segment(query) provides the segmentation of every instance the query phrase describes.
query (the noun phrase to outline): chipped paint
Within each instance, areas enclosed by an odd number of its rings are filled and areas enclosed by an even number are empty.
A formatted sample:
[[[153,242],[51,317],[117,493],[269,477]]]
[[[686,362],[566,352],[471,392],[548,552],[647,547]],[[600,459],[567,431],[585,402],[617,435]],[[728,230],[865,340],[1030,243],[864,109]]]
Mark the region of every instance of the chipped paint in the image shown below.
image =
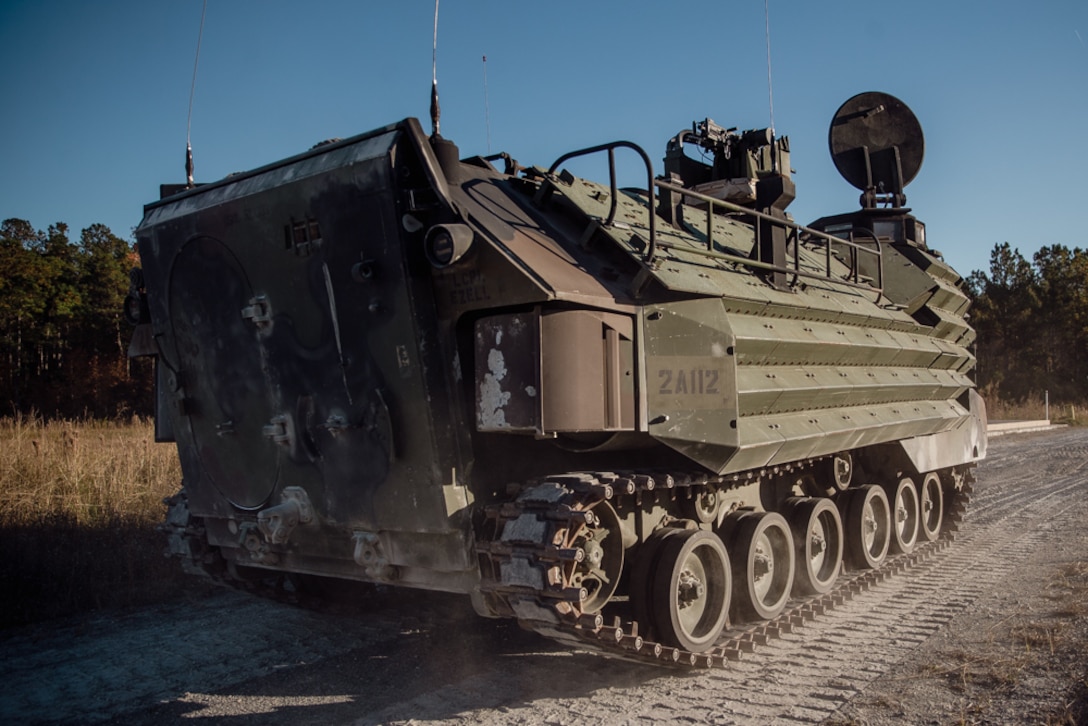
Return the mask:
[[[509,392],[502,391],[501,382],[506,376],[507,370],[502,352],[493,348],[488,355],[488,370],[479,391],[479,407],[478,414],[479,424],[482,429],[510,428],[505,419],[504,408],[509,401],[511,396]]]

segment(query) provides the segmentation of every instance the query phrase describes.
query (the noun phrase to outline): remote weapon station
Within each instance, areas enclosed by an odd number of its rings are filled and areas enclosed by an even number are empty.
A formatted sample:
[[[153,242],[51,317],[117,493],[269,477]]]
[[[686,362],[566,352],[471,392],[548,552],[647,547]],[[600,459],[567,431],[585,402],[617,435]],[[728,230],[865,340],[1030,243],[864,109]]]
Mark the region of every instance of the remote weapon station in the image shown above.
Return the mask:
[[[985,445],[985,411],[969,376],[974,363],[961,278],[926,243],[924,225],[905,208],[904,189],[922,166],[923,136],[912,111],[891,95],[864,92],[843,104],[830,126],[830,148],[839,172],[862,192],[860,209],[798,226],[785,210],[794,197],[787,140],[766,129],[738,132],[706,120],[668,140],[661,177],[644,150],[624,140],[566,154],[548,168],[523,168],[507,155],[462,158],[454,144],[410,119],[209,184],[165,186],[136,231],[142,269],[134,271],[126,313],[136,325],[130,355],[156,357],[156,439],[176,442],[184,476],[181,492],[168,501],[168,548],[188,569],[225,581],[323,577],[465,593],[481,615],[515,618],[525,627],[585,650],[669,664],[718,665],[754,641],[790,628],[942,544],[962,517]],[[645,188],[617,188],[614,153],[636,154],[645,164]],[[595,154],[611,173],[604,184],[573,176],[562,165]]]

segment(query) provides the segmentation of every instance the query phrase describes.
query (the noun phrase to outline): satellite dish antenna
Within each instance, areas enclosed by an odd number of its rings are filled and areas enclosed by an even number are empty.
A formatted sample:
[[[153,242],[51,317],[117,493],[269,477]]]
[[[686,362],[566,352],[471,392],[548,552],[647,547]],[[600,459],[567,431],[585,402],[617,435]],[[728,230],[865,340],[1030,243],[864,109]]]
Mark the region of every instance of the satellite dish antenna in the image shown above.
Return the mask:
[[[921,167],[924,155],[924,139],[920,123],[907,105],[893,96],[879,92],[867,92],[856,95],[845,102],[834,115],[829,131],[829,146],[833,161],[840,174],[852,185],[863,191],[861,202],[864,208],[874,208],[878,202],[890,203],[895,207],[902,207],[906,200],[903,190],[915,177]]]

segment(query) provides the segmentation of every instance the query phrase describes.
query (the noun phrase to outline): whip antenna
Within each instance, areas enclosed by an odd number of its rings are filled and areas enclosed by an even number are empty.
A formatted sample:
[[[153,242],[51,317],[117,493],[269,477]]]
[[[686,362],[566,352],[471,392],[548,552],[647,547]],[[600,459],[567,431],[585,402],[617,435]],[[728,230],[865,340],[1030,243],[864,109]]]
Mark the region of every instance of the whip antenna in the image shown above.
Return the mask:
[[[484,92],[485,102],[485,117],[487,148],[487,152],[490,156],[491,151],[490,134],[489,109],[486,64],[487,62],[486,55],[482,55],[483,71]]]
[[[438,20],[439,0],[435,0],[434,27],[434,31],[432,53],[432,82],[431,105],[430,109],[432,124],[432,136],[440,136],[440,131],[439,122],[440,112],[437,87],[437,34]]]
[[[194,166],[191,143],[191,123],[193,102],[199,57],[207,4],[207,0],[204,0],[203,4],[193,71],[188,110],[186,137],[186,166],[187,185],[190,189],[194,186]]]
[[[769,0],[765,0],[765,31],[767,62],[768,95],[769,101],[769,117],[771,133],[773,137],[775,128],[773,109],[773,95],[772,84],[771,61],[771,49],[769,19]]]

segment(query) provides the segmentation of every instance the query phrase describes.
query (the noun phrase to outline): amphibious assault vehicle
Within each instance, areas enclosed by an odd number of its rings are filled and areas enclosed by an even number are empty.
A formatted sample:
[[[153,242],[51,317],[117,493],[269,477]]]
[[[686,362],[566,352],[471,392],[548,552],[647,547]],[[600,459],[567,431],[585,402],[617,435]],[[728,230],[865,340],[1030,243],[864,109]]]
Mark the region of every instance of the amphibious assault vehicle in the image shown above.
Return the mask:
[[[985,411],[969,376],[974,363],[961,279],[926,242],[925,226],[906,209],[904,189],[922,165],[923,141],[913,113],[892,95],[865,92],[842,105],[831,126],[830,145],[837,168],[862,191],[860,208],[801,226],[785,211],[794,197],[787,140],[766,129],[739,132],[705,120],[669,139],[660,177],[645,150],[624,140],[566,154],[548,167],[523,167],[507,155],[462,157],[454,144],[410,119],[207,185],[165,186],[136,231],[142,269],[134,271],[127,311],[136,327],[130,353],[156,359],[156,438],[176,442],[184,476],[181,492],[168,501],[168,548],[190,570],[228,581],[320,577],[465,593],[481,615],[516,618],[522,625],[580,648],[657,662],[710,665],[839,601],[846,588],[934,547],[956,527],[971,491],[973,463],[985,456]],[[633,154],[645,164],[645,187],[618,188],[614,154]],[[599,157],[606,183],[574,177],[563,164],[584,155]]]

